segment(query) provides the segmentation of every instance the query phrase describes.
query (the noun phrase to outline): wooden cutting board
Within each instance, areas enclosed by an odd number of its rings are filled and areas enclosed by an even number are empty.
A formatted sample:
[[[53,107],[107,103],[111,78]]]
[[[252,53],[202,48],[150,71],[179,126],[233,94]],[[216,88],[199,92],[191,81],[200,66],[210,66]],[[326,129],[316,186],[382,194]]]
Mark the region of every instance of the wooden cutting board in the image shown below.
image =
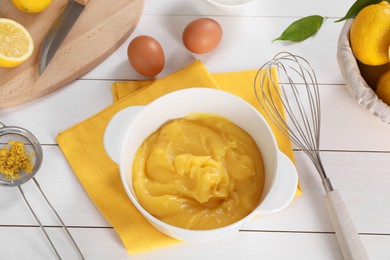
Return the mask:
[[[39,14],[27,14],[14,7],[10,0],[0,0],[0,17],[13,19],[24,25],[32,35],[35,47],[32,57],[18,67],[10,68],[0,68],[0,109],[6,108],[21,104],[43,96],[75,80],[96,66],[121,45],[130,36],[138,22],[143,11],[144,0],[90,0],[44,72],[40,77],[38,73],[38,61],[41,44],[52,24],[68,0],[53,0],[49,7]]]

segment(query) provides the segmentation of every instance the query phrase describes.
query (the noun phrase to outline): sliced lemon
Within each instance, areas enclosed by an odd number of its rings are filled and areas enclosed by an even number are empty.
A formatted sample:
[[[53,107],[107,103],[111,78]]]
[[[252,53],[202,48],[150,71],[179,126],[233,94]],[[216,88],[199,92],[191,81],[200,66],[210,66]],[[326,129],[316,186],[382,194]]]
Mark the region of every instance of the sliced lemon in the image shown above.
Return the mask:
[[[13,20],[5,18],[0,18],[0,67],[14,67],[22,63],[30,57],[33,52],[34,47],[33,40],[30,34],[24,26],[20,24]]]

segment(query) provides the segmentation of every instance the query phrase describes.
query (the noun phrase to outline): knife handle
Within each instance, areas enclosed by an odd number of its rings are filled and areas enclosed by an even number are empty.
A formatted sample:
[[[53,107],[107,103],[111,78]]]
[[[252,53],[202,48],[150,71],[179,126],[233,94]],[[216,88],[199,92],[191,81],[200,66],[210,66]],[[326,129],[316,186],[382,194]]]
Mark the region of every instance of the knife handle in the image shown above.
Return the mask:
[[[86,6],[86,4],[87,4],[89,0],[73,0],[76,2],[84,6]]]

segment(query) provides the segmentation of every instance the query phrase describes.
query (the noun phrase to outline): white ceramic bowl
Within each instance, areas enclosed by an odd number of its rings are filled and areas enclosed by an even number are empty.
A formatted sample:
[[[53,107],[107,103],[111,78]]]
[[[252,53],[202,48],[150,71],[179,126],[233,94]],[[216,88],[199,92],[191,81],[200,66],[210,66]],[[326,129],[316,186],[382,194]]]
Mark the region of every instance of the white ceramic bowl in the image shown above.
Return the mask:
[[[355,56],[354,56],[350,45],[349,36],[350,28],[354,19],[348,19],[345,23],[340,34],[338,42],[337,58],[341,72],[345,80],[347,88],[351,94],[357,101],[364,108],[387,124],[390,124],[390,106],[389,106],[381,100],[367,83],[361,75]]]
[[[124,188],[133,204],[153,226],[167,235],[185,241],[208,241],[225,237],[239,230],[243,224],[257,214],[270,214],[284,209],[292,200],[296,190],[298,178],[296,170],[292,162],[278,150],[274,136],[270,128],[259,112],[248,103],[235,95],[220,90],[205,88],[191,88],[170,93],[158,99],[144,107],[129,107],[122,110],[115,115],[107,126],[104,137],[104,145],[109,156],[119,165],[120,173]],[[265,170],[265,179],[264,190],[259,204],[255,210],[244,218],[228,226],[209,230],[191,230],[180,228],[164,223],[147,212],[139,203],[134,192],[132,182],[132,170],[133,158],[137,150],[146,138],[168,120],[187,116],[191,112],[203,112],[217,114],[230,120],[251,135],[257,144],[262,154]]]
[[[255,1],[253,0],[205,0],[215,8],[225,13],[230,14],[238,13],[242,11]]]

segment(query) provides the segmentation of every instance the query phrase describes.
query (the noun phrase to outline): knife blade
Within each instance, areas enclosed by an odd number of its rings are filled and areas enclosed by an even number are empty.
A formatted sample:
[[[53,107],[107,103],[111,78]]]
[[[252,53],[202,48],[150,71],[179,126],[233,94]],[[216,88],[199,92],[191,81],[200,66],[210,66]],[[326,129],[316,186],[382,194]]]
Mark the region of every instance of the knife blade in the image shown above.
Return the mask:
[[[68,33],[71,29],[82,12],[89,0],[69,0],[65,6],[61,13],[56,19],[53,24],[45,38],[41,46],[38,69],[40,75],[41,75],[53,57]]]

